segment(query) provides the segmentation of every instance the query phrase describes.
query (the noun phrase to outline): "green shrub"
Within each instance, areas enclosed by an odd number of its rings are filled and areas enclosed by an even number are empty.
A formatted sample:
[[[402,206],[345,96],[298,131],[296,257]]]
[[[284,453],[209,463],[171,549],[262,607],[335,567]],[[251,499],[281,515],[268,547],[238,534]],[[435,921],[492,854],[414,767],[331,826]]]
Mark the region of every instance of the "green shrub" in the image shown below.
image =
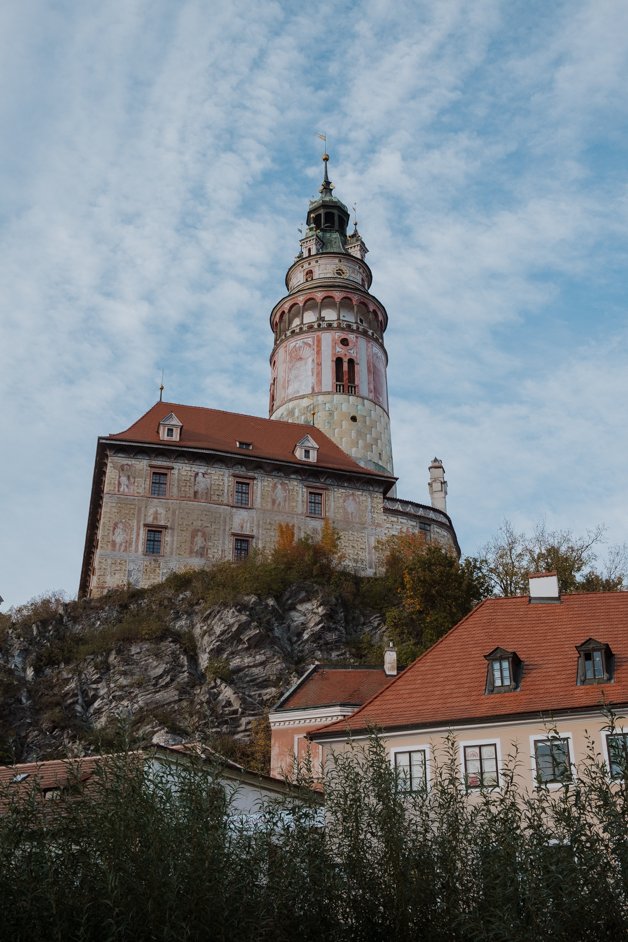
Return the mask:
[[[339,755],[325,778],[325,823],[313,813],[315,801],[266,803],[251,822],[230,814],[229,800],[199,766],[182,769],[176,777],[158,773],[148,779],[133,754],[110,759],[88,783],[78,780],[55,803],[16,798],[9,786],[0,795],[0,897],[3,902],[3,936],[15,940],[187,940],[361,942],[428,940],[432,942],[512,942],[614,940],[628,935],[628,900],[626,836],[627,782],[610,783],[593,747],[576,783],[554,792],[542,787],[529,794],[518,787],[518,758],[513,756],[501,789],[468,799],[457,771],[458,745],[451,739],[445,761],[434,770],[433,787],[410,794],[402,790],[381,743],[374,737],[365,749],[354,747]],[[309,781],[307,767],[297,772],[300,781]]]

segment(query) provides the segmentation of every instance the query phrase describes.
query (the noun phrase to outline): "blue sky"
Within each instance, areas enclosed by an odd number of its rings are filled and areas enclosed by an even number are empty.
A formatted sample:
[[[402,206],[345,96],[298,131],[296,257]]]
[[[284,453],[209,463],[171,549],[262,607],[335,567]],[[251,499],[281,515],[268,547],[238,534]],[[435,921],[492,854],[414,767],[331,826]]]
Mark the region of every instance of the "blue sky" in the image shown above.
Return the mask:
[[[357,210],[374,275],[373,291],[386,305],[393,442],[400,497],[427,502],[427,463],[436,454],[446,463],[450,509],[464,553],[473,554],[506,519],[527,530],[539,520],[580,533],[602,522],[609,544],[626,541],[628,182],[627,169],[628,5],[621,0],[552,2],[324,0],[315,7],[285,2],[108,0],[98,4],[53,0],[9,0],[0,6],[0,383],[4,408],[0,544],[0,593],[8,606],[53,589],[77,591],[97,435],[124,429],[156,400],[163,366],[168,400],[266,415],[271,341],[267,315],[284,291],[283,277],[297,250],[298,230],[321,176],[319,130],[327,131],[335,192]]]

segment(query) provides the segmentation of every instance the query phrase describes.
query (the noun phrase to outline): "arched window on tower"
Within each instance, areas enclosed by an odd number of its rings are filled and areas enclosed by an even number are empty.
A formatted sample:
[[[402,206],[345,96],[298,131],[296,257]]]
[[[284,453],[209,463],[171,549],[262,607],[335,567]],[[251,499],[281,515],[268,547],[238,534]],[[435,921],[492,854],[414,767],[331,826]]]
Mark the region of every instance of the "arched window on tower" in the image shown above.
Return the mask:
[[[335,372],[336,392],[342,393],[345,391],[344,384],[344,365],[342,357],[337,357],[335,361]]]
[[[335,214],[327,210],[324,214],[324,228],[329,228],[331,229],[335,227]]]
[[[347,374],[348,390],[347,390],[349,394],[356,394],[356,374],[355,363],[354,359],[350,358],[347,363]]]

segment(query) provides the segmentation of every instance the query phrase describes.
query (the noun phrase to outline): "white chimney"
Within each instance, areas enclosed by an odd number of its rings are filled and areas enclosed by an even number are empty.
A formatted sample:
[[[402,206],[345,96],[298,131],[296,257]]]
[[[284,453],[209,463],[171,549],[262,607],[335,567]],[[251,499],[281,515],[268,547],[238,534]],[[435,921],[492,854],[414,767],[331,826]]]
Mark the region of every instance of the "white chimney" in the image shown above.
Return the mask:
[[[390,641],[388,649],[385,650],[384,657],[384,671],[387,676],[397,676],[397,654],[392,641]]]
[[[529,575],[529,602],[560,602],[560,595],[557,572],[550,572],[548,573],[537,573]]]
[[[447,483],[445,479],[445,470],[441,460],[435,457],[429,466],[430,479],[428,485],[429,492],[432,506],[436,509],[446,512]]]

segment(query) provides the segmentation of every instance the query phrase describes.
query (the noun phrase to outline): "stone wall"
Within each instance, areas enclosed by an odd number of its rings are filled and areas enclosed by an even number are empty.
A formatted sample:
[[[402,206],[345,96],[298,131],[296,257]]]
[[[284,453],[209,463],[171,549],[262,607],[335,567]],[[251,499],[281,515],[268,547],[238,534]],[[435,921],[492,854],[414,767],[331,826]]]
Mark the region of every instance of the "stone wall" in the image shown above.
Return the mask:
[[[370,400],[346,394],[322,394],[318,393],[289,401],[275,410],[272,415],[272,419],[303,423],[311,422],[314,413],[314,424],[360,464],[389,474],[393,474],[393,462],[389,416],[381,406]]]

